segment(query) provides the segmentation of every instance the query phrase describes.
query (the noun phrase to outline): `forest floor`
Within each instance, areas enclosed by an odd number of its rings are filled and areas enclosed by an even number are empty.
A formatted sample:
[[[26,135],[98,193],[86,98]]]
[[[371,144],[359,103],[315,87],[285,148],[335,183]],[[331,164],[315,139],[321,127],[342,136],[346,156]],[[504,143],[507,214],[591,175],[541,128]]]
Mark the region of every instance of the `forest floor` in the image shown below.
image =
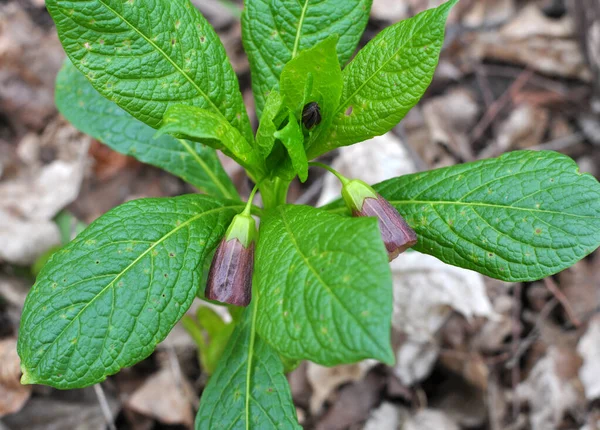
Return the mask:
[[[431,257],[407,252],[393,263],[395,305],[393,343],[398,360],[392,368],[369,360],[352,365],[327,368],[304,362],[288,376],[300,423],[307,429],[429,430],[458,429],[600,430],[600,255],[598,251],[564,272],[537,282],[508,284],[444,264]],[[142,197],[178,195],[196,190],[169,174],[118,153],[73,129],[57,112],[53,100],[54,80],[65,56],[42,0],[0,0],[0,430],[129,429],[191,429],[199,398],[207,380],[199,365],[194,341],[180,325],[149,358],[94,387],[64,392],[42,386],[21,386],[16,337],[23,304],[45,254],[60,243],[56,214],[66,235],[123,202]],[[325,160],[346,175],[375,183],[393,176],[487,158],[518,149],[557,150],[575,159],[582,170],[600,178],[600,58],[585,53],[600,53],[600,45],[585,47],[587,27],[600,25],[600,1],[511,0],[462,0],[450,16],[446,43],[434,81],[419,105],[390,133],[363,144],[342,148]],[[219,33],[238,75],[249,113],[253,111],[249,66],[242,48],[239,14],[215,0],[193,0]],[[434,0],[375,0],[363,45],[385,27],[441,2]],[[292,184],[290,201],[306,204],[322,204],[340,194],[334,179],[312,171],[308,182]],[[224,164],[243,197],[248,195],[250,185],[238,165],[224,158]],[[594,4],[599,10],[580,10]]]

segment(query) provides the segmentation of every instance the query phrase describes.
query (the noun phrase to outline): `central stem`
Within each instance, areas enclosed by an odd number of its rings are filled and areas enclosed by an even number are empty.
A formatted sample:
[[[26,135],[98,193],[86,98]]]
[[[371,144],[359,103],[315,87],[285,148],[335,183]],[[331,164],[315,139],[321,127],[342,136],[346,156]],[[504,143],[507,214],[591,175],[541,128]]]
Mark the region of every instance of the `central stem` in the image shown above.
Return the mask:
[[[277,177],[276,178],[264,180],[260,183],[259,187],[263,202],[264,209],[269,209],[286,204],[287,193],[290,182]]]

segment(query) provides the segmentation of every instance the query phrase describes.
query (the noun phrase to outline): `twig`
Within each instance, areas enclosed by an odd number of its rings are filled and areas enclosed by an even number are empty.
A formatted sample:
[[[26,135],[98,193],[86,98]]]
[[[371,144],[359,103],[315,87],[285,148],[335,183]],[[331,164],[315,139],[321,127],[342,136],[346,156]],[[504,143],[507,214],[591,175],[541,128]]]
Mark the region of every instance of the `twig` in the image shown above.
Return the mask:
[[[534,74],[529,80],[530,84],[567,97],[569,94],[569,88],[563,84],[560,83],[555,80],[544,77],[538,74]],[[485,69],[488,76],[492,76],[516,79],[522,72],[522,69],[516,67],[496,65],[481,65]]]
[[[488,76],[484,67],[478,66],[475,70],[475,76],[482,93],[483,99],[487,109],[494,103],[494,98],[492,90],[490,89]]]
[[[106,397],[104,392],[100,384],[94,384],[94,390],[99,402],[102,413],[104,417],[106,423],[110,430],[117,430],[117,429],[114,423],[114,418]]]
[[[553,309],[557,306],[558,302],[554,297],[544,307],[535,321],[535,326],[528,335],[527,337],[520,342],[517,352],[513,354],[511,358],[507,361],[505,366],[507,369],[511,369],[518,365],[520,359],[534,342],[540,337],[541,329],[541,323],[548,318]]]
[[[534,72],[530,69],[526,69],[521,74],[511,85],[487,110],[484,116],[475,127],[473,131],[470,144],[472,144],[480,139],[502,110],[510,101],[512,97],[524,87],[532,76]]]
[[[571,146],[581,142],[585,137],[582,132],[575,132],[575,133],[567,135],[563,137],[559,138],[537,145],[527,148],[530,150],[546,150],[561,151]]]
[[[520,315],[521,311],[521,299],[522,285],[518,282],[513,288],[514,304],[512,317],[512,346],[514,357],[516,357],[519,350],[519,343],[521,331]],[[511,381],[513,393],[516,393],[516,388],[520,381],[520,367],[517,360],[516,365],[513,366],[511,370]],[[517,421],[520,411],[520,402],[518,396],[513,395],[512,404],[512,411],[513,421]]]
[[[500,388],[498,383],[496,374],[494,370],[492,370],[488,379],[487,390],[487,395],[488,399],[487,403],[490,426],[490,430],[502,430],[500,419],[496,405],[499,398],[500,392]]]
[[[546,287],[561,304],[565,310],[572,324],[577,328],[581,326],[581,322],[575,313],[570,303],[567,298],[562,291],[558,287],[553,279],[549,277],[544,279],[544,283]]]

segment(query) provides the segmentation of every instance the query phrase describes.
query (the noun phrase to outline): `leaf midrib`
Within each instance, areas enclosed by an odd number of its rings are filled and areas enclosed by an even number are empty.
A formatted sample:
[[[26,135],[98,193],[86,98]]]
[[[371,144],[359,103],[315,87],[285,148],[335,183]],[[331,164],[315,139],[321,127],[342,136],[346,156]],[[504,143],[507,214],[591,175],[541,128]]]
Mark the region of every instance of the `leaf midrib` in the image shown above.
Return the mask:
[[[530,208],[526,208],[504,205],[500,205],[484,203],[463,202],[457,201],[429,200],[431,201],[419,200],[388,200],[393,205],[407,205],[414,204],[437,205],[447,205],[466,206],[485,207],[499,209],[514,210],[548,214],[565,216],[586,219],[596,219],[600,221],[600,217],[579,215],[562,212],[547,210]],[[344,205],[344,207],[334,208],[327,211],[333,213],[348,211]]]
[[[411,35],[393,54],[370,76],[351,94],[344,102],[340,104],[336,113],[336,117],[340,113],[346,109],[348,103],[376,76],[382,71],[381,70],[387,66],[396,56],[401,50],[405,48],[407,44],[413,40],[417,35],[417,34],[426,24],[425,22],[418,30],[414,30]],[[402,25],[407,25],[405,24],[399,24]],[[344,78],[346,75],[344,73]]]
[[[223,210],[237,208],[243,208],[243,205],[236,205],[234,206],[224,206],[216,208],[210,210],[196,215],[179,225],[158,240],[146,250],[124,269],[116,275],[114,279],[109,283],[90,300],[56,336],[54,340],[50,344],[46,346],[44,352],[39,358],[35,366],[29,369],[31,371],[38,367],[52,347],[63,335],[70,327],[82,314],[86,309],[90,306],[113,285],[118,280],[125,274],[143,258],[157,246],[159,245],[182,228],[206,215]]]
[[[102,0],[97,1],[104,6],[126,24],[135,32],[142,37],[142,38],[165,58],[198,92],[203,97],[207,100],[212,110],[227,120],[223,114],[208,96],[188,74],[173,60],[166,53],[163,49],[162,49],[132,24],[122,15]]]
[[[234,200],[238,199],[238,197],[232,195],[228,189],[224,185],[214,173],[201,158],[190,146],[185,140],[181,139],[177,139],[180,143],[185,149],[207,174],[213,182],[221,191],[225,197]]]
[[[293,51],[292,54],[292,59],[295,58],[298,53],[298,49],[299,47],[302,29],[309,3],[310,0],[305,0],[305,1],[301,14],[298,24],[295,38]]]
[[[321,285],[328,291],[330,295],[349,316],[356,321],[357,324],[372,342],[382,351],[387,351],[388,349],[377,340],[364,326],[361,321],[357,319],[355,315],[351,312],[349,310],[336,294],[334,294],[330,286],[323,279],[315,268],[311,265],[309,260],[300,248],[293,231],[286,218],[286,215],[283,209],[280,209],[281,217],[282,222],[290,238],[290,240],[297,251],[299,256],[302,257],[303,261],[313,274]]]

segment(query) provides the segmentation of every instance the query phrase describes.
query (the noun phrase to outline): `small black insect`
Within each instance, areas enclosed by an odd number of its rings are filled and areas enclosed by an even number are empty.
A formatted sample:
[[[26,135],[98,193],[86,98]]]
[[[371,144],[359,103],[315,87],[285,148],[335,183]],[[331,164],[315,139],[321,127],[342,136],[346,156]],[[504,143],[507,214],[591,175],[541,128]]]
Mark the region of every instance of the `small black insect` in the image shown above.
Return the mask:
[[[319,105],[315,102],[310,102],[305,105],[303,109],[302,116],[302,121],[305,127],[309,130],[316,126],[320,123],[322,119]]]

